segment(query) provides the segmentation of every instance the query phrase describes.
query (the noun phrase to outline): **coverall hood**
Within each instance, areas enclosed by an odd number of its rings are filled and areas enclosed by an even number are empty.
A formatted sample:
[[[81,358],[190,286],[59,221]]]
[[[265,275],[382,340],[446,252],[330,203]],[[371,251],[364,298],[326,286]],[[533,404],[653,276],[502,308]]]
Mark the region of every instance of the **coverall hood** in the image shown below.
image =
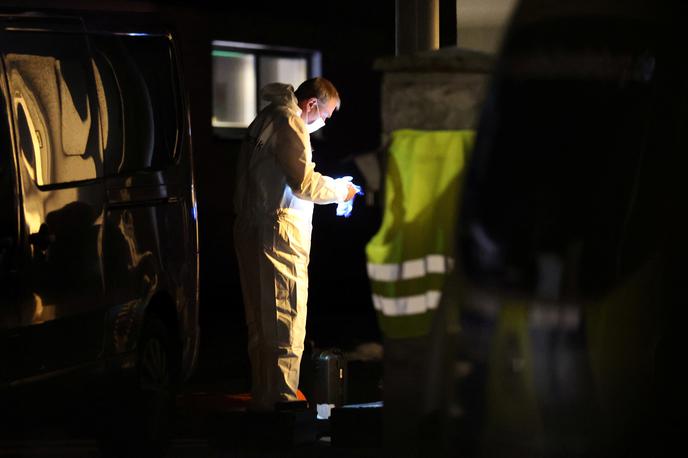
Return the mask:
[[[298,111],[299,115],[301,111],[298,107],[298,102],[296,97],[294,94],[294,88],[291,84],[277,83],[271,83],[261,88],[260,93],[260,97],[264,100],[276,105],[286,105]]]

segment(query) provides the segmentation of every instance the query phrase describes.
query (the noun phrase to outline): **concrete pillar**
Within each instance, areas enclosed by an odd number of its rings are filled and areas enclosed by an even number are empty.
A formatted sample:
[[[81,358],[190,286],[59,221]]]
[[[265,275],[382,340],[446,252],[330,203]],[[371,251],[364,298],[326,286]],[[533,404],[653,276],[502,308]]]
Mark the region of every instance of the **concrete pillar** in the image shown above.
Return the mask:
[[[396,55],[412,54],[416,52],[437,49],[439,48],[439,0],[396,0]]]

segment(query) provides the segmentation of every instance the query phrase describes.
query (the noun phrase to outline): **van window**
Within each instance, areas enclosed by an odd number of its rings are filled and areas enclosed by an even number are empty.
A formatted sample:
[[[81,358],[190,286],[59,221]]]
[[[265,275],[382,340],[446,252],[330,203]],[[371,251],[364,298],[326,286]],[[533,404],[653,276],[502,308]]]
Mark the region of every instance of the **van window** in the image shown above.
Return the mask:
[[[93,45],[97,84],[101,93],[101,111],[108,116],[108,122],[103,124],[104,145],[106,152],[106,174],[124,174],[147,169],[160,170],[169,165],[174,157],[179,127],[179,107],[177,101],[178,94],[169,39],[161,36],[115,36],[93,35],[91,41]]]
[[[5,43],[5,60],[21,152],[31,166],[34,178],[38,185],[52,185],[94,179],[102,175],[102,156],[99,139],[99,121],[97,101],[85,35],[35,32],[15,32],[10,40]]]

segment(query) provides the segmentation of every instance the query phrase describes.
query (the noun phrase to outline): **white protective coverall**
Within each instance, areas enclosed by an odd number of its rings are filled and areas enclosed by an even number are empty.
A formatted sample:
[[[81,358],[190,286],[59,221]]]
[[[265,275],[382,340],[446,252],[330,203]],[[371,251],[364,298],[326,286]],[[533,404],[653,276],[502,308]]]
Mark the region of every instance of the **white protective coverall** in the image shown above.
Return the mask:
[[[297,400],[300,362],[304,346],[308,287],[308,268],[312,223],[313,203],[324,204],[340,202],[347,198],[348,188],[346,181],[325,176],[315,171],[309,135],[291,85],[273,83],[261,89],[261,97],[271,103],[259,113],[250,126],[241,148],[237,172],[237,187],[234,204],[237,215],[234,232],[248,331],[248,348],[252,371],[252,409],[271,410],[276,402]]]

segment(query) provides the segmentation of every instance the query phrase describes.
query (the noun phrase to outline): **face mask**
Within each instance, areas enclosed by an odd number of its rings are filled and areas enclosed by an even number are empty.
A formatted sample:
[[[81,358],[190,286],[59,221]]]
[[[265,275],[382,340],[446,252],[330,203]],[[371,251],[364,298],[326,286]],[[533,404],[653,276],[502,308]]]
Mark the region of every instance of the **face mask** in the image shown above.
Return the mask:
[[[306,124],[307,132],[310,134],[325,126],[325,122],[322,118],[319,111],[319,108],[316,103],[316,107],[318,111],[318,115],[316,119],[316,120],[309,124]]]

